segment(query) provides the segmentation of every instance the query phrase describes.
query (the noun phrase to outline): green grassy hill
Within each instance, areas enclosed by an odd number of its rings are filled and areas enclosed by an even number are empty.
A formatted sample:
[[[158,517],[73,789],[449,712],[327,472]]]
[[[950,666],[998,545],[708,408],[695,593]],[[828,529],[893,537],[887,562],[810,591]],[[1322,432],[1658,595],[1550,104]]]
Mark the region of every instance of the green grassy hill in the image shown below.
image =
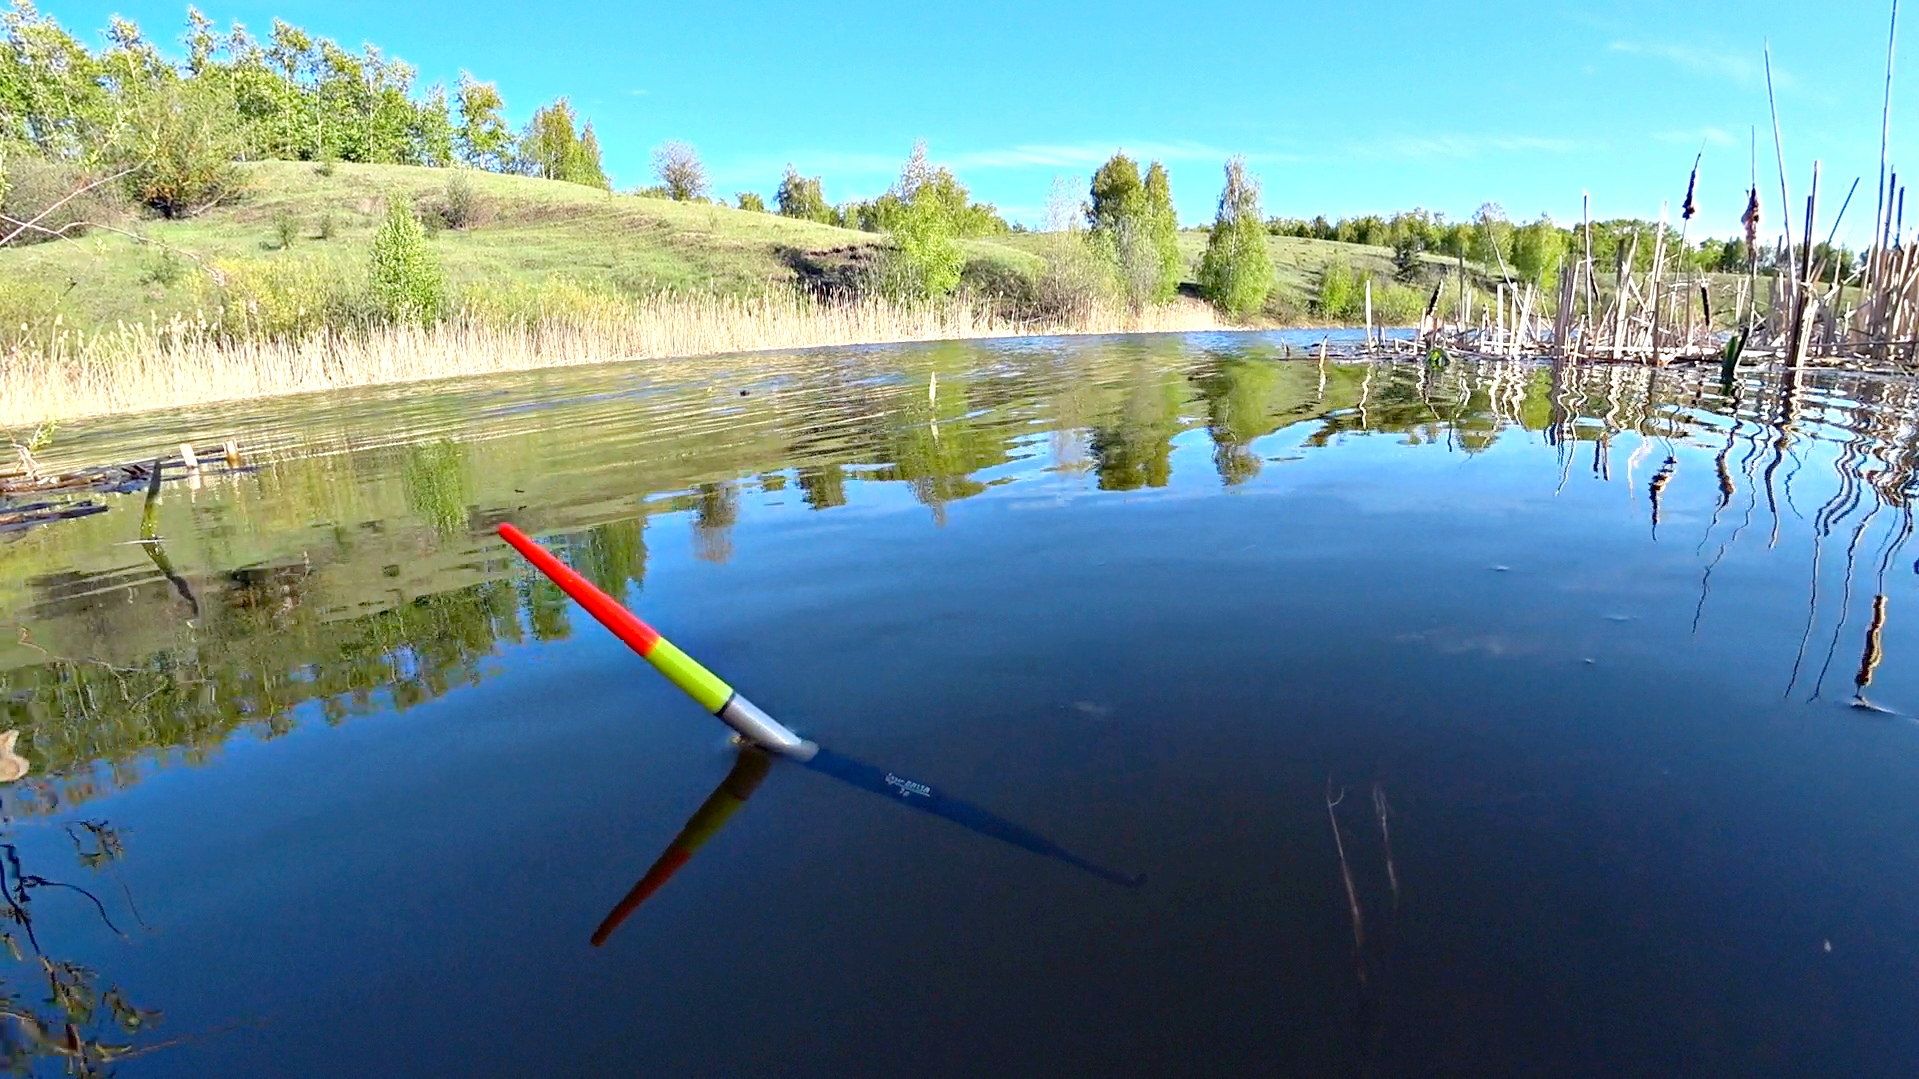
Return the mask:
[[[438,231],[433,241],[455,296],[466,285],[536,284],[557,277],[634,296],[664,292],[745,293],[855,269],[876,257],[884,241],[874,234],[721,206],[615,194],[571,183],[467,171],[478,198],[479,217],[470,227]],[[8,283],[35,291],[22,299],[43,312],[52,290],[63,325],[87,330],[193,313],[204,297],[205,283],[192,262],[214,265],[289,260],[332,262],[351,274],[365,266],[372,236],[390,199],[404,198],[426,209],[445,197],[450,172],[416,167],[271,161],[250,165],[246,193],[189,220],[169,221],[130,215],[114,225],[130,236],[99,229],[74,240],[0,249],[0,317],[17,317],[5,302]],[[1273,311],[1304,315],[1324,265],[1336,257],[1383,277],[1392,272],[1388,249],[1276,236],[1271,241],[1280,287]],[[1040,272],[1046,235],[1016,233],[967,243],[968,258],[1032,276]],[[1181,233],[1190,276],[1205,242],[1204,232]],[[161,244],[186,256],[168,256]]]
[[[715,205],[619,195],[570,183],[479,172],[465,172],[479,196],[480,218],[471,228],[438,231],[433,242],[453,291],[472,283],[532,283],[558,276],[636,296],[665,291],[743,293],[864,262],[878,253],[881,240],[873,234]],[[404,166],[262,162],[250,166],[246,194],[189,220],[171,221],[131,216],[113,224],[132,236],[97,229],[76,240],[0,249],[0,281],[37,283],[57,290],[65,325],[92,328],[192,312],[202,293],[193,258],[212,264],[290,259],[331,261],[356,269],[367,262],[371,239],[389,200],[400,197],[425,206],[445,196],[448,171]],[[969,256],[1037,271],[1038,259],[1008,248],[973,242]],[[281,222],[291,222],[292,243],[281,245]],[[189,256],[170,258],[148,238]]]

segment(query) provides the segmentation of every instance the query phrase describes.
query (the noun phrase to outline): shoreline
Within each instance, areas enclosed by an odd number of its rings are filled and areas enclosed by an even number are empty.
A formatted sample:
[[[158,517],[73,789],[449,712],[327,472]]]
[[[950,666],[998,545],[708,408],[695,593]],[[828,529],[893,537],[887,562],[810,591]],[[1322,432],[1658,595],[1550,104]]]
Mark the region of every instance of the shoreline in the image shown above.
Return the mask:
[[[96,337],[86,346],[0,356],[0,431],[114,415],[125,416],[299,394],[642,360],[672,360],[786,350],[1022,337],[1193,332],[1230,329],[1209,306],[1190,299],[1138,312],[1099,308],[1071,321],[1018,321],[982,314],[963,302],[912,306],[869,300],[824,306],[783,300],[691,297],[655,299],[620,317],[499,327],[442,323],[427,327],[387,327],[356,336],[322,335],[295,342],[180,339],[139,326]]]

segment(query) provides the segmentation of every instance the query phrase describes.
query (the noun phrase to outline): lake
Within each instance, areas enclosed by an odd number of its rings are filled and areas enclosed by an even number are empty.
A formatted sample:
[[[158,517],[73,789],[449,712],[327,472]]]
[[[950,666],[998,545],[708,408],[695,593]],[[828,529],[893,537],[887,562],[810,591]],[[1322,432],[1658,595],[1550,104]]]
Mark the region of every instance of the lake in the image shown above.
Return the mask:
[[[1906,1076],[1919,1071],[1919,623],[1910,501],[1919,478],[1919,385],[1835,371],[1720,381],[1716,369],[1313,360],[1317,332],[921,344],[568,370],[89,422],[60,430],[55,461],[140,460],[182,440],[240,439],[247,461],[163,485],[154,544],[141,544],[142,493],[108,496],[110,511],[0,538],[0,729],[17,731],[0,792],[11,948],[0,1051],[42,1073],[109,1058],[121,1075],[1196,1076]],[[770,759],[730,743],[727,730],[536,574],[495,533],[514,523],[829,755],[832,768]]]

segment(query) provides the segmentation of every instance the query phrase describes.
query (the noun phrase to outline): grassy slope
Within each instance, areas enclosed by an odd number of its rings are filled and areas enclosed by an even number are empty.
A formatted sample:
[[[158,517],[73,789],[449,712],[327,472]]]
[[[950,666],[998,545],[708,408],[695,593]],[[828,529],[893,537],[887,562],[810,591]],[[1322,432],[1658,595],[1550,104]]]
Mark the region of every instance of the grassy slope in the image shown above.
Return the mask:
[[[872,234],[720,206],[617,195],[578,185],[516,176],[470,173],[487,213],[484,222],[469,230],[440,232],[433,240],[452,285],[507,280],[530,282],[557,275],[641,295],[663,291],[745,293],[797,277],[783,252],[791,249],[830,263],[880,241]],[[209,261],[325,258],[355,267],[364,266],[373,233],[390,198],[428,200],[444,192],[447,172],[403,166],[336,165],[327,176],[310,163],[268,162],[251,165],[247,195],[187,221],[134,219],[121,226]],[[156,280],[159,252],[128,237],[96,231],[75,241],[0,250],[0,278],[38,281],[64,290],[60,308],[69,326],[97,326],[193,311],[199,293],[191,268],[169,284]],[[969,256],[1035,268],[1037,259],[1003,247],[974,241]],[[280,249],[275,220],[289,215],[299,231],[289,251]],[[333,238],[319,239],[322,219],[332,217]]]
[[[466,230],[441,232],[433,240],[452,286],[497,281],[532,282],[558,275],[639,295],[662,291],[746,293],[797,279],[790,252],[826,265],[875,252],[881,240],[873,234],[718,206],[617,195],[569,183],[472,172],[486,212],[484,223]],[[123,227],[211,262],[294,258],[334,260],[356,269],[365,265],[371,238],[390,197],[424,202],[444,192],[447,172],[410,167],[339,164],[326,174],[311,163],[265,162],[249,166],[251,181],[247,195],[188,221],[130,220]],[[200,296],[199,280],[191,268],[165,283],[158,250],[125,236],[96,232],[76,240],[0,250],[0,279],[35,281],[62,291],[59,308],[68,326],[96,327],[193,312]],[[1341,256],[1357,268],[1391,274],[1388,249],[1277,236],[1270,240],[1283,296],[1302,313],[1327,262]],[[966,244],[969,258],[1037,273],[1042,235],[1016,234]],[[1180,235],[1191,278],[1206,236],[1190,230]],[[299,231],[289,250],[280,249],[275,221],[290,216]],[[332,217],[333,238],[319,239],[322,219]]]

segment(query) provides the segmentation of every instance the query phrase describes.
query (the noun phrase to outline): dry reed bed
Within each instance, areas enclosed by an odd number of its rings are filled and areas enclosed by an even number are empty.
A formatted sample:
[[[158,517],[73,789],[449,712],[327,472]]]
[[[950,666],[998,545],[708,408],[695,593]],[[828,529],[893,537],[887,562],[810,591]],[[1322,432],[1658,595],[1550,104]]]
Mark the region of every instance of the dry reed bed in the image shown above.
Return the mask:
[[[1190,301],[1139,312],[1100,307],[1071,320],[1015,320],[991,316],[962,301],[909,305],[873,299],[826,305],[791,298],[664,297],[636,303],[623,312],[533,324],[489,325],[451,323],[426,328],[392,327],[361,335],[324,335],[297,341],[222,342],[204,337],[173,338],[144,327],[129,328],[82,343],[0,355],[0,427],[373,385],[618,361],[833,346],[1038,335],[1191,331],[1221,328],[1209,306]]]

